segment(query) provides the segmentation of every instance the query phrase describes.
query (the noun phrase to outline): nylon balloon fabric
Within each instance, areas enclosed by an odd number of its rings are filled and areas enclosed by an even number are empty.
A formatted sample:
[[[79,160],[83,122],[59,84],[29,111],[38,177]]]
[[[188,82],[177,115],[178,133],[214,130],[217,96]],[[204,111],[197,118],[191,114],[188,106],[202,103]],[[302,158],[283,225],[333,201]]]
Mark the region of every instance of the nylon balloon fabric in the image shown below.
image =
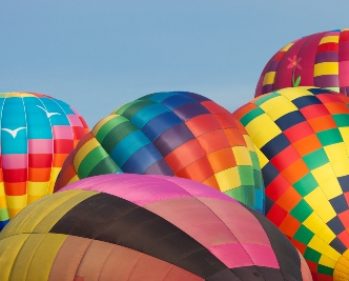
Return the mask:
[[[257,156],[253,145],[243,126],[225,109],[211,100],[197,94],[186,92],[162,92],[145,96],[123,106],[99,122],[94,128],[91,133],[81,140],[74,152],[70,155],[63,167],[56,184],[56,190],[68,183],[91,176],[103,174],[124,172],[128,173],[174,175],[195,180],[211,186],[237,199],[250,207],[263,213],[265,200],[263,182]]]
[[[207,186],[187,179],[154,175],[113,174],[87,178],[67,186],[60,191],[30,205],[14,218],[0,234],[0,280],[17,281],[35,280],[62,281],[80,280],[119,281],[195,281],[206,280],[213,281],[298,280],[311,281],[311,275],[304,260],[287,239],[275,226],[259,213],[248,209],[238,202],[222,193]]]
[[[245,127],[257,147],[266,189],[267,205],[267,217],[277,225],[281,231],[289,237],[294,244],[304,255],[316,280],[330,280],[343,281],[349,279],[349,204],[349,98],[343,94],[335,93],[323,88],[299,87],[279,90],[262,96],[251,101],[237,110],[234,114]]]
[[[307,36],[287,44],[276,53],[272,57],[266,65],[260,77],[256,90],[256,96],[258,96],[272,91],[288,87],[297,86],[311,86],[324,87],[349,95],[349,29],[343,29],[341,30],[335,30],[318,33]]]
[[[72,151],[78,141],[87,132],[87,125],[81,116],[71,109],[69,105],[59,100],[40,94],[22,92],[0,93],[0,138],[1,144],[0,165],[0,231],[5,224],[23,208],[28,204],[47,194],[52,193],[56,178],[68,153]]]

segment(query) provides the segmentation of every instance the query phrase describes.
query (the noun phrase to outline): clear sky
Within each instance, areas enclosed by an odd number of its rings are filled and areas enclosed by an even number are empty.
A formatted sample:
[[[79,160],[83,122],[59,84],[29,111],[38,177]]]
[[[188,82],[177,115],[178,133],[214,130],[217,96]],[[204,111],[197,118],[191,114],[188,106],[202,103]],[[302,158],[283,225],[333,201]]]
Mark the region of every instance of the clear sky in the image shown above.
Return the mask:
[[[345,27],[349,27],[349,0],[295,0],[291,1],[267,0],[81,0],[0,0],[0,91],[28,91],[44,93],[68,102],[83,115],[91,126],[114,109],[129,101],[150,93],[159,91],[186,90],[202,94],[233,110],[252,98],[259,75],[270,56],[287,42],[312,33]]]

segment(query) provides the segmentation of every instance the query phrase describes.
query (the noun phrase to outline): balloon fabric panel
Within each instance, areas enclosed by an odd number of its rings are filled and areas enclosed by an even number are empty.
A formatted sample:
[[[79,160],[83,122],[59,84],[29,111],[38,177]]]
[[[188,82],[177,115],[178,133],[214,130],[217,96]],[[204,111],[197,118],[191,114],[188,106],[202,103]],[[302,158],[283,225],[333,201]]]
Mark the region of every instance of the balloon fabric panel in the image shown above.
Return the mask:
[[[295,86],[310,86],[325,87],[342,93],[347,95],[349,88],[349,29],[343,29],[323,32],[303,37],[288,44],[274,55],[266,65],[259,80],[256,91],[257,96],[279,89]]]
[[[28,93],[0,93],[1,119],[0,135],[1,139],[1,172],[0,195],[0,231],[7,221],[28,204],[47,194],[52,193],[55,180],[67,155],[74,147],[87,129],[86,123],[78,114],[74,112],[64,103],[47,96]]]
[[[315,280],[332,280],[332,274],[335,280],[344,280],[349,272],[337,265],[342,263],[348,265],[345,261],[349,244],[348,227],[348,198],[347,193],[349,182],[349,140],[348,136],[349,112],[348,108],[349,100],[346,96],[332,92],[326,89],[316,88],[299,87],[279,90],[262,96],[241,107],[234,114],[246,128],[257,147],[266,189],[267,201],[267,217],[273,221],[292,241],[304,255],[314,275]]]
[[[0,279],[12,281],[9,277],[20,266],[26,267],[28,272],[35,272],[31,267],[40,264],[40,252],[46,248],[47,254],[43,255],[46,259],[42,273],[50,277],[43,280],[70,280],[67,278],[91,278],[95,276],[103,277],[118,276],[122,280],[130,280],[128,274],[139,276],[133,280],[152,280],[153,275],[162,274],[161,268],[171,264],[174,271],[163,280],[182,280],[183,276],[188,276],[189,280],[231,280],[235,281],[260,280],[308,280],[306,266],[288,240],[264,217],[246,208],[231,198],[209,187],[193,181],[172,177],[123,174],[93,177],[79,181],[50,196],[45,197],[30,205],[17,215],[0,234],[0,249],[9,259],[0,259],[0,266],[6,270],[0,272]],[[144,274],[140,263],[129,257],[138,258],[157,265],[153,273]],[[111,266],[122,254],[124,258],[115,265]],[[67,275],[62,276],[63,263]],[[47,248],[52,239],[52,249]],[[28,214],[34,219],[28,220]],[[18,274],[24,274],[20,269]]]
[[[173,175],[191,179],[204,183],[222,191],[251,207],[262,212],[264,208],[264,200],[263,185],[257,156],[252,143],[240,123],[229,115],[227,110],[208,99],[196,94],[185,92],[168,92],[148,95],[123,106],[99,122],[88,136],[83,139],[66,162],[56,184],[56,189],[82,178],[101,174],[125,172],[129,173]]]

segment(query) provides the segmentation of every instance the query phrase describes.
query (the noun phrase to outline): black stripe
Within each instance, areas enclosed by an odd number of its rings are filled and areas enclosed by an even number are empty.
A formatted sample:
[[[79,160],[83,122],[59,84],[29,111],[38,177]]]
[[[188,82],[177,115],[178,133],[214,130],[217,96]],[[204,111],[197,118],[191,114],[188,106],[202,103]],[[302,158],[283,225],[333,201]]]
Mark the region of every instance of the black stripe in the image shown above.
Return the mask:
[[[101,193],[89,198],[77,205],[65,214],[56,224],[50,232],[68,234],[108,242],[124,246],[139,251],[181,267],[204,278],[208,278],[215,274],[226,274],[227,267],[216,257],[211,254],[208,250],[187,234],[161,217],[137,205],[118,197]],[[235,274],[230,272],[230,281]],[[214,280],[225,280],[223,279],[211,279]]]

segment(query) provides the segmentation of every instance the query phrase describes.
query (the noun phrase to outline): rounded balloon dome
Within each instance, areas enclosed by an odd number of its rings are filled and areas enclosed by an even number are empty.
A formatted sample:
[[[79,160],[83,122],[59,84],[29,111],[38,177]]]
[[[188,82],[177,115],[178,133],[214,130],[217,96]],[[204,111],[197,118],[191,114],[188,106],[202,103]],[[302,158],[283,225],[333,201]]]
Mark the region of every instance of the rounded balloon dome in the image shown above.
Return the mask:
[[[297,86],[312,86],[328,88],[347,95],[349,94],[349,29],[342,29],[323,32],[310,35],[294,41],[286,45],[275,54],[272,57],[266,65],[260,77],[256,90],[256,96],[258,96],[272,91],[288,87]]]
[[[255,99],[238,109],[234,114],[245,127],[257,147],[266,189],[267,217],[277,225],[281,231],[289,237],[294,244],[304,255],[316,280],[335,280],[349,280],[349,206],[349,98],[342,94],[334,93],[326,89],[318,88],[297,87],[283,89],[267,94]]]
[[[79,139],[87,132],[87,127],[83,118],[64,102],[42,94],[19,92],[0,93],[0,139],[1,143],[0,162],[0,230],[15,215],[28,204],[45,195],[53,192],[55,181],[66,157],[73,150]]]
[[[162,92],[145,96],[123,106],[99,122],[80,142],[75,150],[69,157],[63,167],[56,184],[56,190],[68,183],[86,177],[103,174],[124,172],[128,173],[173,175],[198,181],[220,190],[242,202],[252,208],[264,213],[264,187],[257,156],[253,145],[243,126],[225,109],[211,100],[197,94],[186,92]]]
[[[248,209],[238,202],[226,195],[203,184],[180,178],[155,175],[112,174],[87,178],[65,187],[62,191],[46,197],[28,206],[11,221],[0,234],[0,266],[0,280],[16,281],[21,280],[30,280],[69,281],[73,280],[128,281],[205,281],[240,281],[269,280],[276,281],[311,280],[310,272],[301,256],[288,240],[275,226],[259,213]]]

